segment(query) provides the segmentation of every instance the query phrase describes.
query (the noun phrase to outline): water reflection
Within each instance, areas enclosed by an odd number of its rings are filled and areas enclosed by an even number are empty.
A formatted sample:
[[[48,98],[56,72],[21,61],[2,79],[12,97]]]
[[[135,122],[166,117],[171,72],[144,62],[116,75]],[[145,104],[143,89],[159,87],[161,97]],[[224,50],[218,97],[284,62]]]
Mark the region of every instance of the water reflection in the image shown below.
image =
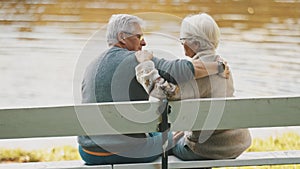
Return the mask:
[[[300,82],[299,78],[300,66],[300,0],[237,0],[233,1],[223,0],[210,1],[204,0],[150,0],[139,2],[114,0],[104,1],[87,0],[83,1],[61,0],[6,0],[0,2],[0,78],[6,83],[1,83],[1,88],[0,97],[0,107],[13,106],[43,105],[73,103],[73,91],[72,87],[74,70],[77,64],[82,49],[89,38],[96,31],[102,28],[112,14],[119,13],[137,13],[147,21],[146,38],[149,44],[148,49],[162,49],[167,50],[178,56],[183,56],[182,48],[176,40],[178,34],[181,18],[189,14],[207,12],[213,16],[221,27],[222,35],[222,41],[218,52],[230,62],[234,75],[237,96],[286,95],[300,94]],[[157,12],[148,14],[144,12]]]

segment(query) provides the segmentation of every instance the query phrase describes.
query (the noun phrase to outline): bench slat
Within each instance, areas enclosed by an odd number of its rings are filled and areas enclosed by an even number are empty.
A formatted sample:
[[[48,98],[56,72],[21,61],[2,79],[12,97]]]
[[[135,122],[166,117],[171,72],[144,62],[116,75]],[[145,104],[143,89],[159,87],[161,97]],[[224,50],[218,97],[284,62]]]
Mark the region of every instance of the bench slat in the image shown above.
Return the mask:
[[[128,133],[140,133],[156,131],[158,122],[158,115],[156,111],[159,106],[159,102],[151,102],[143,101],[141,102],[120,102],[110,103],[90,104],[71,106],[41,107],[31,108],[5,109],[0,109],[0,139],[7,138],[39,137],[60,136],[73,136],[89,134],[105,134]],[[172,112],[169,118],[172,124],[171,130],[176,131],[181,130],[219,129],[242,128],[284,126],[300,126],[300,96],[294,96],[292,97],[277,97],[255,98],[238,98],[216,99],[195,99],[170,102]]]
[[[184,100],[170,103],[172,109],[172,113],[170,117],[172,123],[171,125],[173,131],[181,131],[207,129],[207,130],[220,129],[252,128],[265,127],[297,126],[300,126],[300,104],[300,96],[294,97],[273,97],[251,98],[241,98],[213,99],[202,99]]]
[[[92,166],[84,165],[84,162],[79,160],[75,160],[77,161],[67,161],[49,162],[39,162],[21,163],[16,163],[4,164],[0,164],[0,169],[112,169],[112,165],[98,165]]]
[[[242,166],[248,166],[263,165],[267,165],[296,164],[300,162],[300,151],[277,151],[275,152],[250,152],[242,154],[239,158],[235,159],[221,160],[210,160],[188,161],[183,161],[179,159],[174,156],[169,156],[169,169],[176,168],[186,168],[209,167],[219,167]],[[139,168],[148,169],[156,169],[160,168],[161,163],[160,158],[154,162],[150,163],[140,163],[130,164],[114,165],[114,169],[141,169]]]
[[[174,156],[169,156],[169,168],[185,168],[208,167],[219,167],[242,166],[269,165],[296,164],[300,162],[300,150],[293,150],[289,151],[285,151],[263,152],[250,152],[244,153],[236,159],[220,160],[210,160],[188,161],[183,161],[179,159]],[[4,164],[0,164],[0,169],[20,169],[18,168],[27,169],[27,168],[34,169],[44,168],[55,169],[112,169],[112,165],[96,165],[90,166],[84,165],[83,161],[62,161],[60,162],[46,162],[26,163]],[[157,169],[161,167],[161,157],[155,161],[150,163],[121,164],[117,164],[113,165],[113,169],[141,169],[139,168],[148,169]]]

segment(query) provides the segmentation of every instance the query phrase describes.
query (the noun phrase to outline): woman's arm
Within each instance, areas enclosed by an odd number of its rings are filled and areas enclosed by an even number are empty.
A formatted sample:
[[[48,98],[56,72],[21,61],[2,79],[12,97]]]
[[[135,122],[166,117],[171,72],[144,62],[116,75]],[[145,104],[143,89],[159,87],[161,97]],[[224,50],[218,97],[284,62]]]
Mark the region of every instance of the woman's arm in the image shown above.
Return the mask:
[[[180,91],[178,85],[175,85],[167,81],[159,75],[157,69],[155,69],[154,63],[150,60],[142,62],[135,67],[137,81],[142,85],[145,90],[150,96],[160,99],[167,98],[170,100],[176,100],[180,99]]]

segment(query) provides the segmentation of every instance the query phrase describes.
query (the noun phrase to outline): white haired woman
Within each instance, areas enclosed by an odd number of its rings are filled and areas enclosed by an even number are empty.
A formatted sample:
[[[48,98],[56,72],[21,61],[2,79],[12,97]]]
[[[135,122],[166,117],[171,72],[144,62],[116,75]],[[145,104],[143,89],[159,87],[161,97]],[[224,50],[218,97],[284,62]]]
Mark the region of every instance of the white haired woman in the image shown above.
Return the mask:
[[[185,133],[184,137],[180,138],[178,142],[173,149],[174,155],[183,160],[225,159],[236,158],[251,145],[251,137],[248,129],[236,129],[232,130],[196,131]],[[147,88],[144,84],[147,79],[150,77],[143,75],[143,64],[146,65],[145,61],[136,67],[137,75],[138,80],[150,94],[155,97],[167,97],[172,100],[182,99],[201,98],[233,97],[234,89],[232,75],[229,73],[229,78],[225,78],[217,74],[202,78],[182,84],[174,85],[165,81],[165,80],[156,75],[154,80],[155,87]],[[185,55],[194,60],[200,60],[204,62],[212,62],[218,60],[219,57],[216,53],[220,38],[220,31],[218,26],[212,17],[207,14],[203,13],[201,14],[192,15],[183,19],[180,32],[181,40],[185,51]],[[213,108],[222,112],[222,107],[218,109],[218,105]],[[217,118],[215,121],[211,121],[211,123],[218,123]]]

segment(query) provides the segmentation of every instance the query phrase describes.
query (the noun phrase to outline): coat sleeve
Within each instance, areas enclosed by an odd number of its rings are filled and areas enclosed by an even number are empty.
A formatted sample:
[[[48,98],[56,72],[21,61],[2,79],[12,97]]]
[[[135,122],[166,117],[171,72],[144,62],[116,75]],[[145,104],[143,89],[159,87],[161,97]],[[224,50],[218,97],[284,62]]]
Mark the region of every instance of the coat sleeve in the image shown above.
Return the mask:
[[[154,62],[155,66],[159,73],[161,77],[162,77],[169,82],[176,84],[181,83],[187,82],[193,79],[194,79],[194,69],[193,65],[190,61],[186,60],[176,59],[178,60],[171,60],[159,59],[155,57],[153,57],[152,61]]]

